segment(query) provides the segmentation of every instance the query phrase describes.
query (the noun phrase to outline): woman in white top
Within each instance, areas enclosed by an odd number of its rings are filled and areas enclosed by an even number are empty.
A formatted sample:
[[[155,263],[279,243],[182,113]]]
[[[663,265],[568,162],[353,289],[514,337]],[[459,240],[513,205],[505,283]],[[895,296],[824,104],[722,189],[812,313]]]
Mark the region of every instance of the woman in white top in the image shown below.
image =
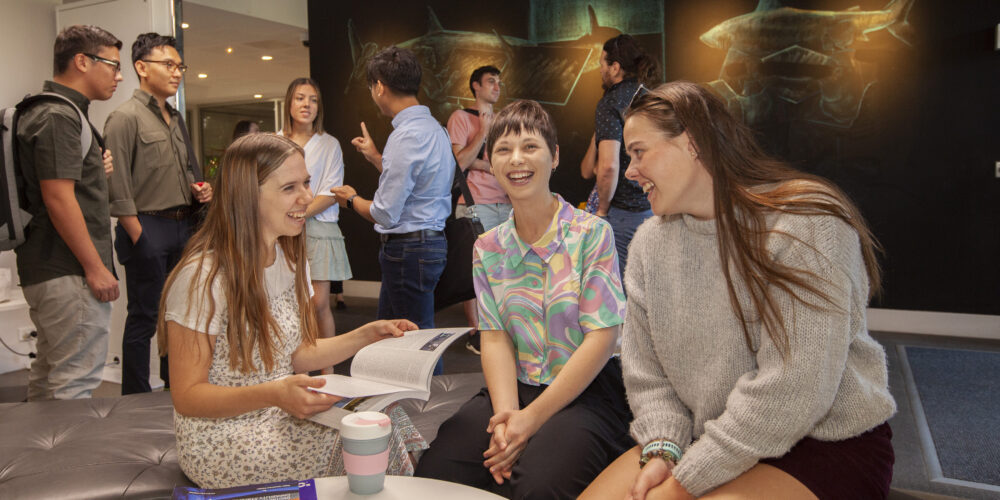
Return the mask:
[[[216,185],[216,197],[210,205],[205,222],[189,242],[178,265],[165,282],[158,329],[161,352],[169,352],[178,459],[183,472],[199,486],[214,488],[343,474],[337,431],[305,419],[331,407],[339,398],[308,390],[324,385],[324,380],[304,374],[348,359],[367,344],[417,328],[407,320],[377,321],[331,339],[317,338],[317,326],[310,298],[309,274],[304,249],[305,210],[313,200],[301,148],[289,140],[275,134],[252,134],[238,139],[225,152]],[[412,474],[413,466],[407,453],[427,446],[398,405],[384,410],[394,419],[389,471],[399,474]]]
[[[323,131],[323,104],[318,85],[312,78],[299,78],[292,81],[286,92],[284,121],[281,133],[303,148],[305,152],[306,167],[311,177],[311,186],[314,198],[306,210],[306,222],[307,250],[314,291],[313,302],[316,307],[320,338],[334,337],[335,331],[334,319],[330,306],[331,283],[335,283],[338,304],[343,302],[341,282],[352,277],[343,236],[338,225],[339,207],[329,189],[343,184],[344,169],[343,154],[337,139]]]

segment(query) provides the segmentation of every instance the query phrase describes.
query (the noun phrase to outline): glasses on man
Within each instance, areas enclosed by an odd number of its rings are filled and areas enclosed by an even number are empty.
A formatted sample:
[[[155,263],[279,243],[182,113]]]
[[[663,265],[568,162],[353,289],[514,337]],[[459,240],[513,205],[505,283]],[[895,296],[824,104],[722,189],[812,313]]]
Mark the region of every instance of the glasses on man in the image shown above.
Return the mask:
[[[121,71],[121,62],[105,58],[93,54],[85,53],[82,54],[90,58],[96,62],[100,62],[108,65],[112,67],[116,73]]]
[[[164,65],[169,73],[173,73],[175,71],[179,71],[182,73],[186,72],[189,66],[182,64],[178,64],[173,61],[169,60],[143,60],[144,62],[151,63],[155,63]]]

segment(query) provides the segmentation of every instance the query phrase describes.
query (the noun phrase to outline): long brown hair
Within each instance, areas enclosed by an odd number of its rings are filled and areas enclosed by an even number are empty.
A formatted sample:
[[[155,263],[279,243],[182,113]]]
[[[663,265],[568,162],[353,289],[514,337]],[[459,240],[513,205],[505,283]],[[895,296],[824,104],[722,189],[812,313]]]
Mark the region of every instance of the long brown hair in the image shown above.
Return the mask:
[[[306,85],[310,85],[316,93],[317,97],[317,114],[312,124],[312,130],[313,134],[322,134],[324,131],[323,124],[324,116],[322,95],[318,84],[314,79],[307,77],[300,77],[291,82],[286,91],[284,106],[285,110],[283,118],[282,132],[285,137],[291,137],[293,125],[293,121],[291,115],[291,104],[296,90],[299,86]]]
[[[195,271],[188,292],[188,311],[195,305],[207,304],[208,318],[214,315],[216,306],[212,291],[212,284],[217,282],[225,297],[227,324],[225,334],[230,346],[229,367],[247,373],[252,371],[253,351],[258,348],[263,363],[269,372],[273,367],[276,337],[279,327],[271,315],[264,283],[264,259],[267,252],[258,221],[260,185],[293,154],[303,155],[303,149],[290,140],[279,135],[262,133],[240,137],[225,151],[206,218],[200,229],[191,237],[179,262],[166,281],[161,300],[158,324],[160,353],[166,353],[165,301],[178,273],[186,265],[195,265]],[[280,236],[278,240],[287,264],[295,269],[294,284],[301,325],[301,341],[309,345],[315,344],[318,330],[306,276],[305,232],[295,236]]]
[[[689,82],[671,82],[660,86],[635,99],[626,115],[626,119],[635,115],[645,116],[669,138],[677,137],[686,131],[694,143],[698,157],[712,177],[715,215],[719,252],[732,306],[741,322],[745,340],[749,348],[755,351],[749,328],[751,320],[739,302],[733,272],[746,286],[750,301],[769,337],[783,355],[788,351],[788,333],[771,287],[776,287],[807,306],[822,309],[826,305],[836,307],[833,299],[814,283],[819,277],[809,271],[790,267],[775,261],[766,248],[768,236],[774,231],[767,228],[765,217],[770,213],[779,212],[801,215],[834,216],[848,224],[857,232],[869,282],[869,299],[880,291],[880,271],[876,253],[881,249],[857,208],[842,191],[826,179],[799,171],[766,154],[754,139],[752,131],[728,112],[723,102],[703,87]],[[806,300],[805,295],[815,296],[818,300]]]

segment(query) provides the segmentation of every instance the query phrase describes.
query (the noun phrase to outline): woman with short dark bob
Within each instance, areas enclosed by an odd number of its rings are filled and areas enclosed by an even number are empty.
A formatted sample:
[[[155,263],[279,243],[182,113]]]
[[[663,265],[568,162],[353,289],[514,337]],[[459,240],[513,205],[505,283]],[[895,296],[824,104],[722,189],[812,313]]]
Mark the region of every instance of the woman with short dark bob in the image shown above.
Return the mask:
[[[631,245],[625,281],[629,296],[621,350],[628,401],[635,417],[630,430],[638,445],[621,456],[592,483],[581,498],[689,499],[694,498],[886,498],[894,459],[888,420],[897,408],[888,390],[885,351],[866,331],[866,307],[871,294],[879,289],[878,247],[857,208],[829,181],[800,172],[766,155],[753,139],[751,130],[730,115],[721,101],[704,88],[691,82],[672,82],[636,98],[627,112],[623,138],[632,161],[626,174],[645,190],[655,215],[640,227]]]
[[[306,208],[313,199],[302,149],[290,140],[275,134],[251,134],[237,139],[224,153],[216,184],[216,193],[203,224],[189,242],[178,265],[166,281],[160,308],[158,331],[161,352],[169,352],[178,461],[186,476],[202,487],[216,488],[344,474],[337,430],[305,419],[331,407],[339,398],[310,390],[324,385],[324,380],[306,374],[349,358],[365,345],[418,328],[408,320],[375,321],[333,338],[320,338],[312,305],[304,233]],[[384,411],[395,421],[389,450],[391,474],[413,473],[409,453],[427,445],[398,404]]]
[[[514,205],[511,218],[478,238],[473,254],[473,279],[477,295],[482,346],[481,358],[486,387],[443,423],[434,442],[419,463],[415,475],[471,485],[512,499],[574,499],[604,468],[634,444],[628,435],[628,412],[619,360],[613,356],[625,307],[612,228],[606,221],[575,208],[550,190],[549,180],[559,161],[556,129],[551,115],[536,101],[519,100],[508,105],[497,115],[485,142],[493,174]]]

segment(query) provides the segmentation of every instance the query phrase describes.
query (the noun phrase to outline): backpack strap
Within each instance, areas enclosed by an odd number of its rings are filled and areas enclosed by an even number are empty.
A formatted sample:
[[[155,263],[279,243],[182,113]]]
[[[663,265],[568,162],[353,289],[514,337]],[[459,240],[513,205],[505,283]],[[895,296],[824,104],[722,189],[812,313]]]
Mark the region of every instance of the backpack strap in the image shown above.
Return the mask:
[[[184,120],[180,113],[177,113],[176,120],[177,118],[180,130],[184,139],[188,154],[188,168],[191,172],[196,182],[200,182],[204,181],[204,175],[195,155],[190,137]]]
[[[463,111],[477,117],[481,114],[478,109],[470,108],[463,108],[462,112]],[[485,160],[486,156],[485,154],[486,150],[485,142],[476,157],[478,159]]]
[[[451,150],[452,155],[455,160],[455,164],[456,168],[452,191],[457,187],[461,193],[466,205],[472,207],[475,203],[467,182],[465,172],[462,171],[454,154],[454,150]],[[447,134],[447,129],[445,129],[445,133]]]
[[[85,159],[95,138],[100,146],[103,154],[105,147],[103,140],[95,130],[87,117],[79,107],[69,98],[61,94],[53,92],[42,92],[42,93],[26,97],[17,106],[18,111],[22,112],[37,102],[44,100],[49,100],[56,99],[67,103],[76,111],[81,122],[81,133],[80,137],[81,153],[81,160]]]
[[[16,109],[11,108],[0,109],[0,127],[2,127],[2,131],[4,142],[0,143],[0,148],[2,148],[3,160],[3,164],[8,168],[12,168],[14,164],[13,151],[13,145],[17,140],[13,125],[13,120]]]
[[[17,140],[13,127],[16,108],[5,108],[0,110],[0,121],[2,140],[0,144],[3,158],[2,169],[0,173],[0,196],[6,205],[0,211],[0,231],[4,232],[5,236],[0,237],[0,250],[12,250],[25,241],[26,236],[24,232],[33,215],[22,208],[19,186],[19,171],[14,161],[14,145]]]

